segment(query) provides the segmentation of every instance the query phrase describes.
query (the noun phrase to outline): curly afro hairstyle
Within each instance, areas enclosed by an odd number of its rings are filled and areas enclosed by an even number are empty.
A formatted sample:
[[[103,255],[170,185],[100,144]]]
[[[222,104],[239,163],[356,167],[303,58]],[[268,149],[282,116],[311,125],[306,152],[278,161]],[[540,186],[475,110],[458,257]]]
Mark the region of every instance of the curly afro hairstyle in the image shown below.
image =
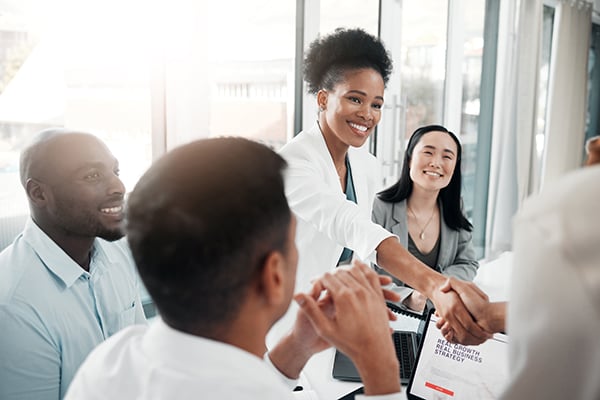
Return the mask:
[[[315,40],[311,43],[305,57],[303,73],[307,84],[309,93],[315,94],[322,89],[332,90],[335,85],[344,79],[344,71],[371,67],[380,73],[386,85],[393,67],[391,58],[383,44],[379,39],[359,28],[353,29],[338,28],[333,33]]]

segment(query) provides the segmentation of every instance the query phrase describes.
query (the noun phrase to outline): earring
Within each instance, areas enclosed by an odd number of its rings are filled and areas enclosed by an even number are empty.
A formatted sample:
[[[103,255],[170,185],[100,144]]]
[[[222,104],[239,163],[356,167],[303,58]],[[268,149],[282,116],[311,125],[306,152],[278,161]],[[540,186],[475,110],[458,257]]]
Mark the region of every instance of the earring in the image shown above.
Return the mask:
[[[323,106],[319,106],[319,112],[321,112],[325,111],[325,107]]]

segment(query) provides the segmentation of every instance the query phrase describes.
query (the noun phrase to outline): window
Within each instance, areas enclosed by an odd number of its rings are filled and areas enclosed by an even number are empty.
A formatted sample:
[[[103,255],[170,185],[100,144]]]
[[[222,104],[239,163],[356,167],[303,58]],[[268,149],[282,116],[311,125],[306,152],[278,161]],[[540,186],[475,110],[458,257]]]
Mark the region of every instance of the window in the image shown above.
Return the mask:
[[[586,122],[586,139],[600,134],[600,25],[594,23],[592,26],[592,32],[590,40],[590,48],[588,66],[588,110]]]
[[[442,124],[444,101],[444,84],[446,76],[446,59],[448,2],[437,0],[423,0],[418,2],[412,1],[403,1],[403,5],[401,25],[402,26],[401,57],[398,63],[401,75],[401,93],[405,103],[405,128],[404,135],[406,139],[420,126],[432,124]]]
[[[373,147],[384,165],[387,185],[397,178],[407,137],[419,126],[438,122],[458,134],[463,144],[463,198],[467,215],[479,226],[473,215],[485,215],[486,205],[475,200],[487,190],[487,178],[478,180],[477,190],[474,177],[487,156],[480,151],[481,99],[491,95],[482,92],[484,51],[484,20],[486,7],[494,2],[433,0],[412,1],[394,0],[296,0],[227,0],[211,2],[127,1],[106,0],[120,10],[90,1],[57,0],[52,2],[9,0],[0,5],[0,126],[0,218],[23,217],[28,211],[16,168],[21,147],[32,134],[46,127],[61,126],[88,131],[104,139],[120,161],[124,181],[129,191],[154,158],[170,148],[196,138],[235,135],[255,139],[277,149],[295,135],[294,118],[302,118],[302,124],[313,123],[316,110],[314,101],[295,91],[297,27],[304,29],[304,47],[319,33],[326,34],[338,27],[361,27],[374,35],[379,33],[394,57],[394,73],[387,87],[385,111]],[[309,7],[303,20],[296,17],[297,6]]]
[[[552,39],[552,35],[554,23],[555,8],[543,5],[543,17],[540,60],[540,68],[538,78],[537,113],[535,127],[535,137],[531,157],[531,178],[530,182],[529,193],[536,193],[539,191],[543,174],[544,152],[545,147],[546,115],[548,100]]]
[[[282,146],[293,134],[294,84],[295,2],[291,0],[279,1],[263,1],[227,0],[209,3],[207,20],[210,36],[219,39],[208,41],[206,57],[209,63],[209,80],[210,94],[208,124],[209,136],[243,136],[260,141],[276,149]]]
[[[456,42],[455,47],[460,58],[461,77],[462,87],[459,89],[462,93],[460,97],[460,127],[448,126],[450,130],[454,129],[461,140],[463,151],[462,167],[464,211],[469,219],[473,222],[473,209],[475,205],[475,197],[479,194],[475,193],[475,172],[479,163],[486,157],[482,154],[478,154],[477,150],[480,116],[482,70],[484,43],[484,29],[485,3],[477,0],[467,0],[462,2],[463,7],[458,11],[461,17],[459,21],[450,21],[451,24],[455,24],[454,31],[458,31],[454,38]],[[452,109],[452,97],[446,96],[449,104],[446,104],[446,110]],[[448,116],[444,119],[450,124],[454,119]]]
[[[112,7],[68,4],[64,2],[32,4],[15,0],[3,2],[4,9],[0,9],[0,39],[1,43],[0,64],[3,79],[0,85],[0,179],[2,190],[0,198],[0,217],[2,221],[1,244],[4,248],[21,229],[28,212],[28,205],[18,178],[18,157],[23,147],[34,134],[47,127],[63,127],[92,133],[104,140],[120,162],[121,176],[127,188],[131,189],[151,161],[151,97],[149,79],[149,47],[143,45],[150,36],[151,24],[141,21],[137,29],[131,29],[130,22],[133,18],[140,19],[138,10],[127,2],[119,7],[119,13],[113,13]]]
[[[373,35],[377,35],[378,28],[379,6],[378,1],[351,0],[320,0],[320,34],[323,35],[331,32],[340,27],[349,28],[361,28]]]

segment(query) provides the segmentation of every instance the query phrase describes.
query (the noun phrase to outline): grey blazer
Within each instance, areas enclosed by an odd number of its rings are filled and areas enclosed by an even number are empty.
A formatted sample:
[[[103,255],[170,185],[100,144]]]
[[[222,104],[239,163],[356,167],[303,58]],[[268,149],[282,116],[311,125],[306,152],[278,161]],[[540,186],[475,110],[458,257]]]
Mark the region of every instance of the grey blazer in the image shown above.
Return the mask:
[[[464,229],[454,230],[448,227],[441,217],[440,238],[440,246],[437,264],[437,268],[442,274],[469,281],[473,280],[479,266],[472,243],[472,233]],[[395,203],[385,202],[375,197],[372,213],[372,220],[398,236],[401,244],[408,249],[408,233],[406,200]],[[398,285],[402,282],[395,280]]]

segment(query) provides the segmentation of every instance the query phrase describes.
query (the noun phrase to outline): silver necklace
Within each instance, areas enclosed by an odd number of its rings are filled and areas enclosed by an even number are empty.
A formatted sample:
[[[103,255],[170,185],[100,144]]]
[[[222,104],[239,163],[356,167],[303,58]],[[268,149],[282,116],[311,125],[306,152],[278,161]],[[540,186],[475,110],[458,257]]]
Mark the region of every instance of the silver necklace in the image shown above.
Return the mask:
[[[421,231],[419,235],[420,240],[425,240],[425,231],[432,220],[435,213],[436,207],[433,208],[431,215],[425,225],[422,228],[417,217],[413,210],[407,205],[407,207],[408,211],[412,214],[415,219],[415,221]]]

